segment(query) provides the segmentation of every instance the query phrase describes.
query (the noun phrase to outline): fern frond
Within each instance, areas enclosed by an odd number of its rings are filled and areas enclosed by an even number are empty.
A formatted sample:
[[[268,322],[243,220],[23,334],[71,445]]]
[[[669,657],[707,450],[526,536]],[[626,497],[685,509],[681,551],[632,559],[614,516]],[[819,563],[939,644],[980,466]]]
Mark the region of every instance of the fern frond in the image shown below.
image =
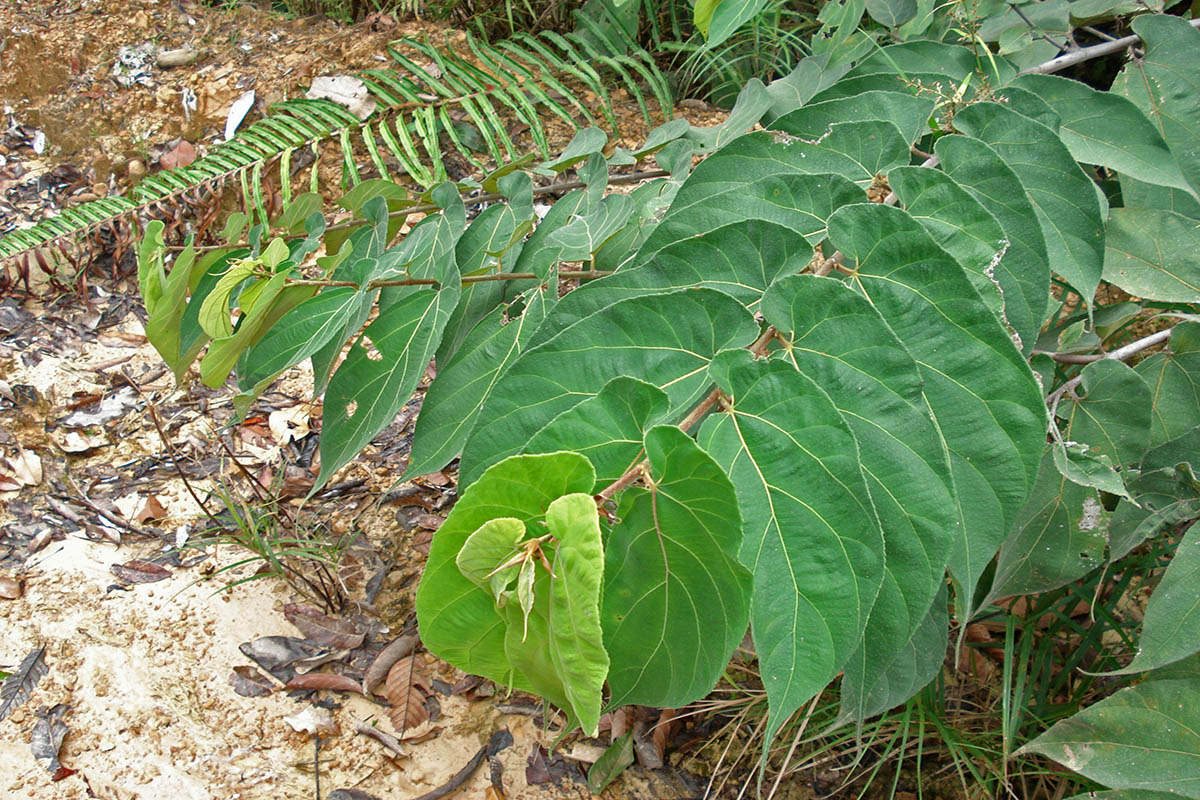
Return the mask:
[[[124,197],[105,198],[65,210],[57,216],[0,237],[0,263],[28,276],[29,264],[59,263],[99,229],[124,230],[132,220],[159,217],[167,210],[218,192],[232,180],[240,186],[244,210],[259,223],[268,225],[269,198],[262,185],[270,167],[280,164],[280,194],[285,207],[291,202],[291,155],[305,147],[313,153],[310,190],[317,192],[321,144],[335,141],[340,151],[343,189],[359,184],[364,167],[392,180],[397,169],[425,190],[447,178],[445,152],[456,152],[480,173],[488,170],[481,153],[496,164],[513,162],[529,149],[514,141],[513,124],[520,127],[543,159],[552,152],[544,120],[555,117],[577,129],[598,123],[596,110],[581,100],[580,86],[595,96],[601,116],[615,135],[619,124],[608,86],[624,88],[637,103],[647,124],[652,124],[647,97],[653,95],[665,117],[674,102],[667,81],[646,51],[627,51],[628,43],[615,42],[597,27],[585,28],[584,34],[522,34],[494,44],[467,33],[465,50],[456,51],[449,40],[437,46],[428,40],[401,40],[388,50],[399,70],[371,69],[358,76],[378,103],[375,111],[364,121],[328,100],[293,99],[274,105],[268,116],[241,130],[234,139],[218,144],[191,165],[148,175]]]

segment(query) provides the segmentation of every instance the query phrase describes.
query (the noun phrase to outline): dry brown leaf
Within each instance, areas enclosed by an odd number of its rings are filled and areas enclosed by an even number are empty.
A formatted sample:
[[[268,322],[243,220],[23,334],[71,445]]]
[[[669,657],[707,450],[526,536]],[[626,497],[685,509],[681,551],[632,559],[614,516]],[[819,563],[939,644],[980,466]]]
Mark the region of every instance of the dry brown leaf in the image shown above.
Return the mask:
[[[432,531],[436,531],[444,521],[443,517],[433,514],[420,514],[413,520],[418,527]]]
[[[416,685],[413,679],[416,672],[414,657],[410,655],[396,662],[388,672],[385,694],[392,706],[388,713],[395,731],[403,737],[406,732],[429,721],[429,715],[424,706],[424,695]]]
[[[309,673],[293,677],[284,687],[289,690],[322,690],[352,692],[361,692],[361,687],[358,681],[343,675],[328,673]]]
[[[652,743],[661,761],[664,756],[666,747],[674,733],[675,724],[674,719],[678,712],[673,709],[663,709],[655,726],[652,730]]]
[[[108,331],[98,336],[98,342],[107,347],[119,348],[138,347],[146,343],[147,339],[144,335],[135,333],[119,331]]]
[[[392,667],[400,660],[412,654],[419,640],[416,635],[400,636],[386,646],[375,659],[365,673],[361,687],[363,694],[369,695],[376,685],[384,681],[387,677]]]
[[[159,165],[166,169],[173,169],[187,166],[194,162],[197,156],[195,149],[192,144],[185,140],[181,140],[179,144],[172,150],[160,156]]]
[[[266,676],[253,666],[245,665],[234,666],[229,678],[229,682],[237,694],[247,697],[258,697],[270,695],[274,692],[274,687]]]
[[[151,583],[163,580],[171,576],[171,572],[161,565],[139,559],[134,559],[123,564],[113,564],[109,570],[124,583],[137,584]]]
[[[351,650],[361,646],[364,634],[356,630],[354,625],[346,620],[328,615],[311,606],[294,603],[284,605],[284,616],[308,638],[321,644],[340,649]]]
[[[34,451],[21,449],[15,456],[6,458],[8,467],[6,476],[17,483],[18,487],[23,486],[36,486],[42,482],[43,472],[40,458]]]
[[[152,495],[147,497],[141,508],[137,513],[134,520],[139,523],[144,523],[150,520],[159,520],[164,518],[168,515],[166,509],[156,495]]]

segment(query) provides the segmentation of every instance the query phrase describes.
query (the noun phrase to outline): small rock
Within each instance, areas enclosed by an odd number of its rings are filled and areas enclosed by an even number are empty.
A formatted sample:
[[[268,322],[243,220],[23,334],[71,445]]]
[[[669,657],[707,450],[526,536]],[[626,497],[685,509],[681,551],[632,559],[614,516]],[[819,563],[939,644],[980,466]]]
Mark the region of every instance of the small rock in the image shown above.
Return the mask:
[[[146,174],[147,170],[143,162],[138,159],[131,159],[128,163],[127,172],[131,180],[135,182],[140,181]]]
[[[200,54],[198,50],[189,45],[181,48],[164,51],[158,54],[156,61],[157,66],[161,68],[169,68],[193,64],[198,59]]]
[[[23,593],[23,586],[19,581],[11,577],[5,576],[0,576],[0,599],[13,600],[19,599]]]
[[[698,99],[689,98],[679,101],[678,105],[682,108],[695,111],[708,111],[710,107],[705,101]]]

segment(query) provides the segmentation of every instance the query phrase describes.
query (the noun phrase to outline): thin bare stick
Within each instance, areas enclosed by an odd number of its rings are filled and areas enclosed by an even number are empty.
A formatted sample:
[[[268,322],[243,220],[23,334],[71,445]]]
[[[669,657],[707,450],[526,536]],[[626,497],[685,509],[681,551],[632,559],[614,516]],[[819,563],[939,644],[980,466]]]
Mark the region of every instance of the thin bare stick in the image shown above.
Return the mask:
[[[1078,49],[1024,70],[1019,74],[1051,74],[1089,60],[1122,51],[1137,44],[1142,40],[1136,35],[1131,35],[1117,39]],[[1200,28],[1200,18],[1187,21],[1194,27]]]
[[[1062,353],[1033,350],[1034,355],[1047,355],[1058,363],[1077,364],[1086,364],[1107,359],[1119,360],[1123,361],[1148,348],[1167,341],[1170,337],[1173,327],[1149,335],[1107,353],[1078,354],[1074,353]]]

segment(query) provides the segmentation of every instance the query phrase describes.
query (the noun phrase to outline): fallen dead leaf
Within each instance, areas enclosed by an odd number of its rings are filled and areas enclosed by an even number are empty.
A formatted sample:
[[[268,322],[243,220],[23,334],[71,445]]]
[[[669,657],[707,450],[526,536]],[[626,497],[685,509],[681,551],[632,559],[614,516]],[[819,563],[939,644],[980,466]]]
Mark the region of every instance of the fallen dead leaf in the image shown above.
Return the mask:
[[[289,690],[323,690],[361,693],[361,686],[359,682],[344,675],[329,673],[308,673],[303,675],[298,675],[287,682],[285,688]]]
[[[140,510],[136,513],[135,521],[139,523],[144,523],[150,520],[161,520],[167,516],[167,511],[156,495],[150,495],[146,499]]]
[[[122,564],[113,564],[109,570],[124,583],[131,584],[140,584],[156,582],[170,577],[172,573],[164,567],[149,561],[135,559]]]
[[[294,603],[284,605],[284,616],[308,638],[318,643],[341,649],[351,650],[361,646],[365,634],[355,629],[354,625],[346,620],[328,615],[311,606]]]
[[[272,694],[274,690],[274,686],[266,676],[254,667],[246,665],[234,666],[229,678],[229,682],[237,694],[246,697],[260,697]]]
[[[32,450],[19,449],[17,455],[4,459],[8,465],[5,476],[18,484],[16,488],[23,486],[36,486],[40,484],[43,478],[43,471],[40,457]]]
[[[418,642],[418,637],[410,635],[399,637],[387,645],[378,655],[366,671],[362,682],[361,689],[364,694],[369,694],[378,684],[386,679],[392,667],[400,660],[411,655]]]
[[[181,140],[179,144],[172,150],[162,155],[159,161],[160,166],[166,169],[173,169],[187,166],[194,162],[197,156],[195,149],[192,144],[185,140]]]
[[[52,437],[55,442],[65,453],[84,453],[109,444],[107,436],[102,432],[91,433],[72,430],[61,430],[53,432]]]
[[[414,657],[410,655],[396,662],[390,669],[387,676],[385,694],[392,706],[389,713],[393,728],[403,739],[405,733],[429,721],[429,715],[424,705],[425,696],[415,684],[416,667]]]

